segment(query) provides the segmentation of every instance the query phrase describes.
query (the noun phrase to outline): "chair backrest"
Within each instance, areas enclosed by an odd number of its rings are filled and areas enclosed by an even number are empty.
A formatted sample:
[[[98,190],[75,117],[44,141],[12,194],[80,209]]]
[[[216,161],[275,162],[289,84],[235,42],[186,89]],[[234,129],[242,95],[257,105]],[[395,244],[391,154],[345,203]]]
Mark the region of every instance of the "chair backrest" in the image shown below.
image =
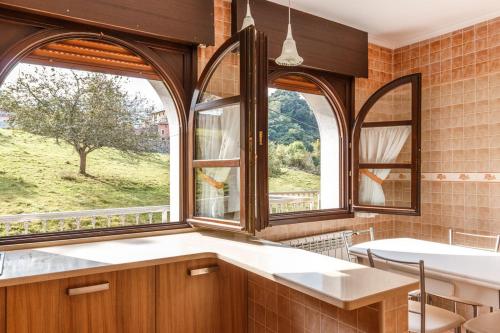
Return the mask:
[[[342,234],[343,243],[345,248],[345,250],[348,256],[349,261],[356,261],[356,256],[351,255],[350,250],[350,248],[353,244],[353,236],[357,236],[367,234],[369,234],[369,240],[371,241],[375,240],[374,233],[374,229],[373,227],[369,227],[368,229],[352,231],[344,231]]]
[[[456,231],[450,228],[448,232],[449,245],[454,245],[473,248],[491,251],[500,252],[500,235],[485,235],[470,233]],[[488,240],[486,239],[494,240],[494,247],[469,246],[457,243],[455,235],[463,236],[469,238],[475,238],[479,240]]]
[[[419,270],[420,290],[420,302],[421,332],[425,333],[425,306],[427,297],[425,285],[425,268],[423,260],[415,261],[403,261],[395,259],[385,257],[375,253],[371,249],[367,249],[367,253],[370,265],[373,268],[375,268],[375,258],[387,262],[392,262],[397,264],[410,265],[418,266]]]

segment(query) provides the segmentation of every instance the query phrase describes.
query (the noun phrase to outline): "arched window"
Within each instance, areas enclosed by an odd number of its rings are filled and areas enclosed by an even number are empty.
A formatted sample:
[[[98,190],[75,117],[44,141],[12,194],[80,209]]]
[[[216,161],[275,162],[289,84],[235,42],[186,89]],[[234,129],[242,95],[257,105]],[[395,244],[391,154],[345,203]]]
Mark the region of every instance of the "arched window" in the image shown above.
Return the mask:
[[[29,52],[10,71],[0,86],[0,222],[0,237],[16,237],[42,234],[87,232],[93,230],[125,229],[145,225],[160,225],[181,221],[180,182],[180,126],[177,102],[159,71],[147,60],[126,47],[103,39],[81,38],[66,38],[51,41]]]
[[[346,197],[347,192],[344,174],[347,169],[345,164],[348,152],[345,139],[346,127],[342,117],[344,111],[341,104],[337,102],[329,87],[314,76],[303,72],[287,72],[271,79],[268,94],[268,175],[269,211],[271,223],[281,221],[297,220],[302,217],[324,215],[332,217],[340,213],[345,214],[348,209]]]

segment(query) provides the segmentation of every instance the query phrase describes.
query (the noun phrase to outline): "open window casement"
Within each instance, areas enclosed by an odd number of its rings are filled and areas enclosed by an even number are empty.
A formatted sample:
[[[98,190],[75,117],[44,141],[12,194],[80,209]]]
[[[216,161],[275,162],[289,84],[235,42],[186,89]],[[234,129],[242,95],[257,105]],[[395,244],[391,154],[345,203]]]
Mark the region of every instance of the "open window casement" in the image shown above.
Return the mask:
[[[420,215],[420,162],[421,140],[420,132],[421,110],[421,74],[411,74],[397,79],[387,84],[375,92],[362,107],[356,118],[353,133],[352,157],[353,165],[352,175],[353,189],[353,210],[361,216],[368,217],[378,213],[409,215]]]
[[[189,121],[189,213],[188,222],[193,225],[235,231],[239,231],[251,233],[262,228],[256,202],[256,179],[259,175],[255,162],[258,142],[257,125],[257,114],[260,107],[257,101],[262,100],[261,93],[267,91],[267,64],[266,36],[256,31],[252,26],[236,34],[219,48],[209,62],[202,73],[192,100]],[[264,84],[266,88],[260,87]]]

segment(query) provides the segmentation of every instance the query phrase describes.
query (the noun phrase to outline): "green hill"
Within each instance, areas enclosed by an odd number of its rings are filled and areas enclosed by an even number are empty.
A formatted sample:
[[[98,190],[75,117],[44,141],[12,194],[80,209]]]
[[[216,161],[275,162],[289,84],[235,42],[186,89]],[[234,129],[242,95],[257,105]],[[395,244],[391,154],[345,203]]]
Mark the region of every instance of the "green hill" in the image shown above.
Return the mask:
[[[17,130],[0,129],[0,215],[37,212],[64,211],[120,207],[159,205],[169,204],[169,155],[150,154],[133,159],[113,149],[101,149],[89,154],[88,163],[89,178],[78,174],[78,156],[69,145],[63,143],[57,144],[54,139],[50,139]],[[309,190],[319,189],[319,176],[296,170],[289,169],[284,171],[279,177],[270,179],[270,192]]]
[[[167,155],[151,154],[134,159],[113,149],[101,149],[89,154],[88,163],[89,177],[78,175],[78,156],[70,146],[63,143],[57,145],[54,139],[49,139],[16,130],[0,129],[0,215],[36,212],[59,211],[152,205],[164,205],[169,203],[169,160]]]

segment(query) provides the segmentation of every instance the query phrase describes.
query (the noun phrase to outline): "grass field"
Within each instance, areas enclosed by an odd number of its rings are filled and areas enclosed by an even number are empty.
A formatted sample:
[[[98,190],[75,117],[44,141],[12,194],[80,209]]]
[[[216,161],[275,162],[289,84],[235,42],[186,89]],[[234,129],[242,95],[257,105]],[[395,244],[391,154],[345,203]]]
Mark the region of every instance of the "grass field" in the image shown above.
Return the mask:
[[[0,129],[0,215],[34,212],[60,211],[153,205],[165,205],[169,203],[169,160],[167,155],[151,154],[134,159],[113,149],[101,149],[89,154],[87,164],[89,177],[78,175],[78,156],[69,145],[62,143],[58,145],[54,140],[14,130]]]
[[[89,177],[78,175],[78,156],[69,145],[64,143],[56,144],[55,140],[29,134],[18,130],[0,129],[0,215],[39,212],[62,211],[119,207],[165,205],[169,204],[169,155],[150,154],[133,159],[113,149],[101,149],[89,154],[87,164]],[[286,170],[280,177],[270,179],[270,192],[308,190],[319,189],[319,176],[295,170]]]
[[[302,191],[317,190],[319,191],[320,185],[320,176],[312,174],[299,170],[294,170],[288,169],[282,174],[278,177],[274,178],[270,178],[269,183],[269,191],[272,192]]]

